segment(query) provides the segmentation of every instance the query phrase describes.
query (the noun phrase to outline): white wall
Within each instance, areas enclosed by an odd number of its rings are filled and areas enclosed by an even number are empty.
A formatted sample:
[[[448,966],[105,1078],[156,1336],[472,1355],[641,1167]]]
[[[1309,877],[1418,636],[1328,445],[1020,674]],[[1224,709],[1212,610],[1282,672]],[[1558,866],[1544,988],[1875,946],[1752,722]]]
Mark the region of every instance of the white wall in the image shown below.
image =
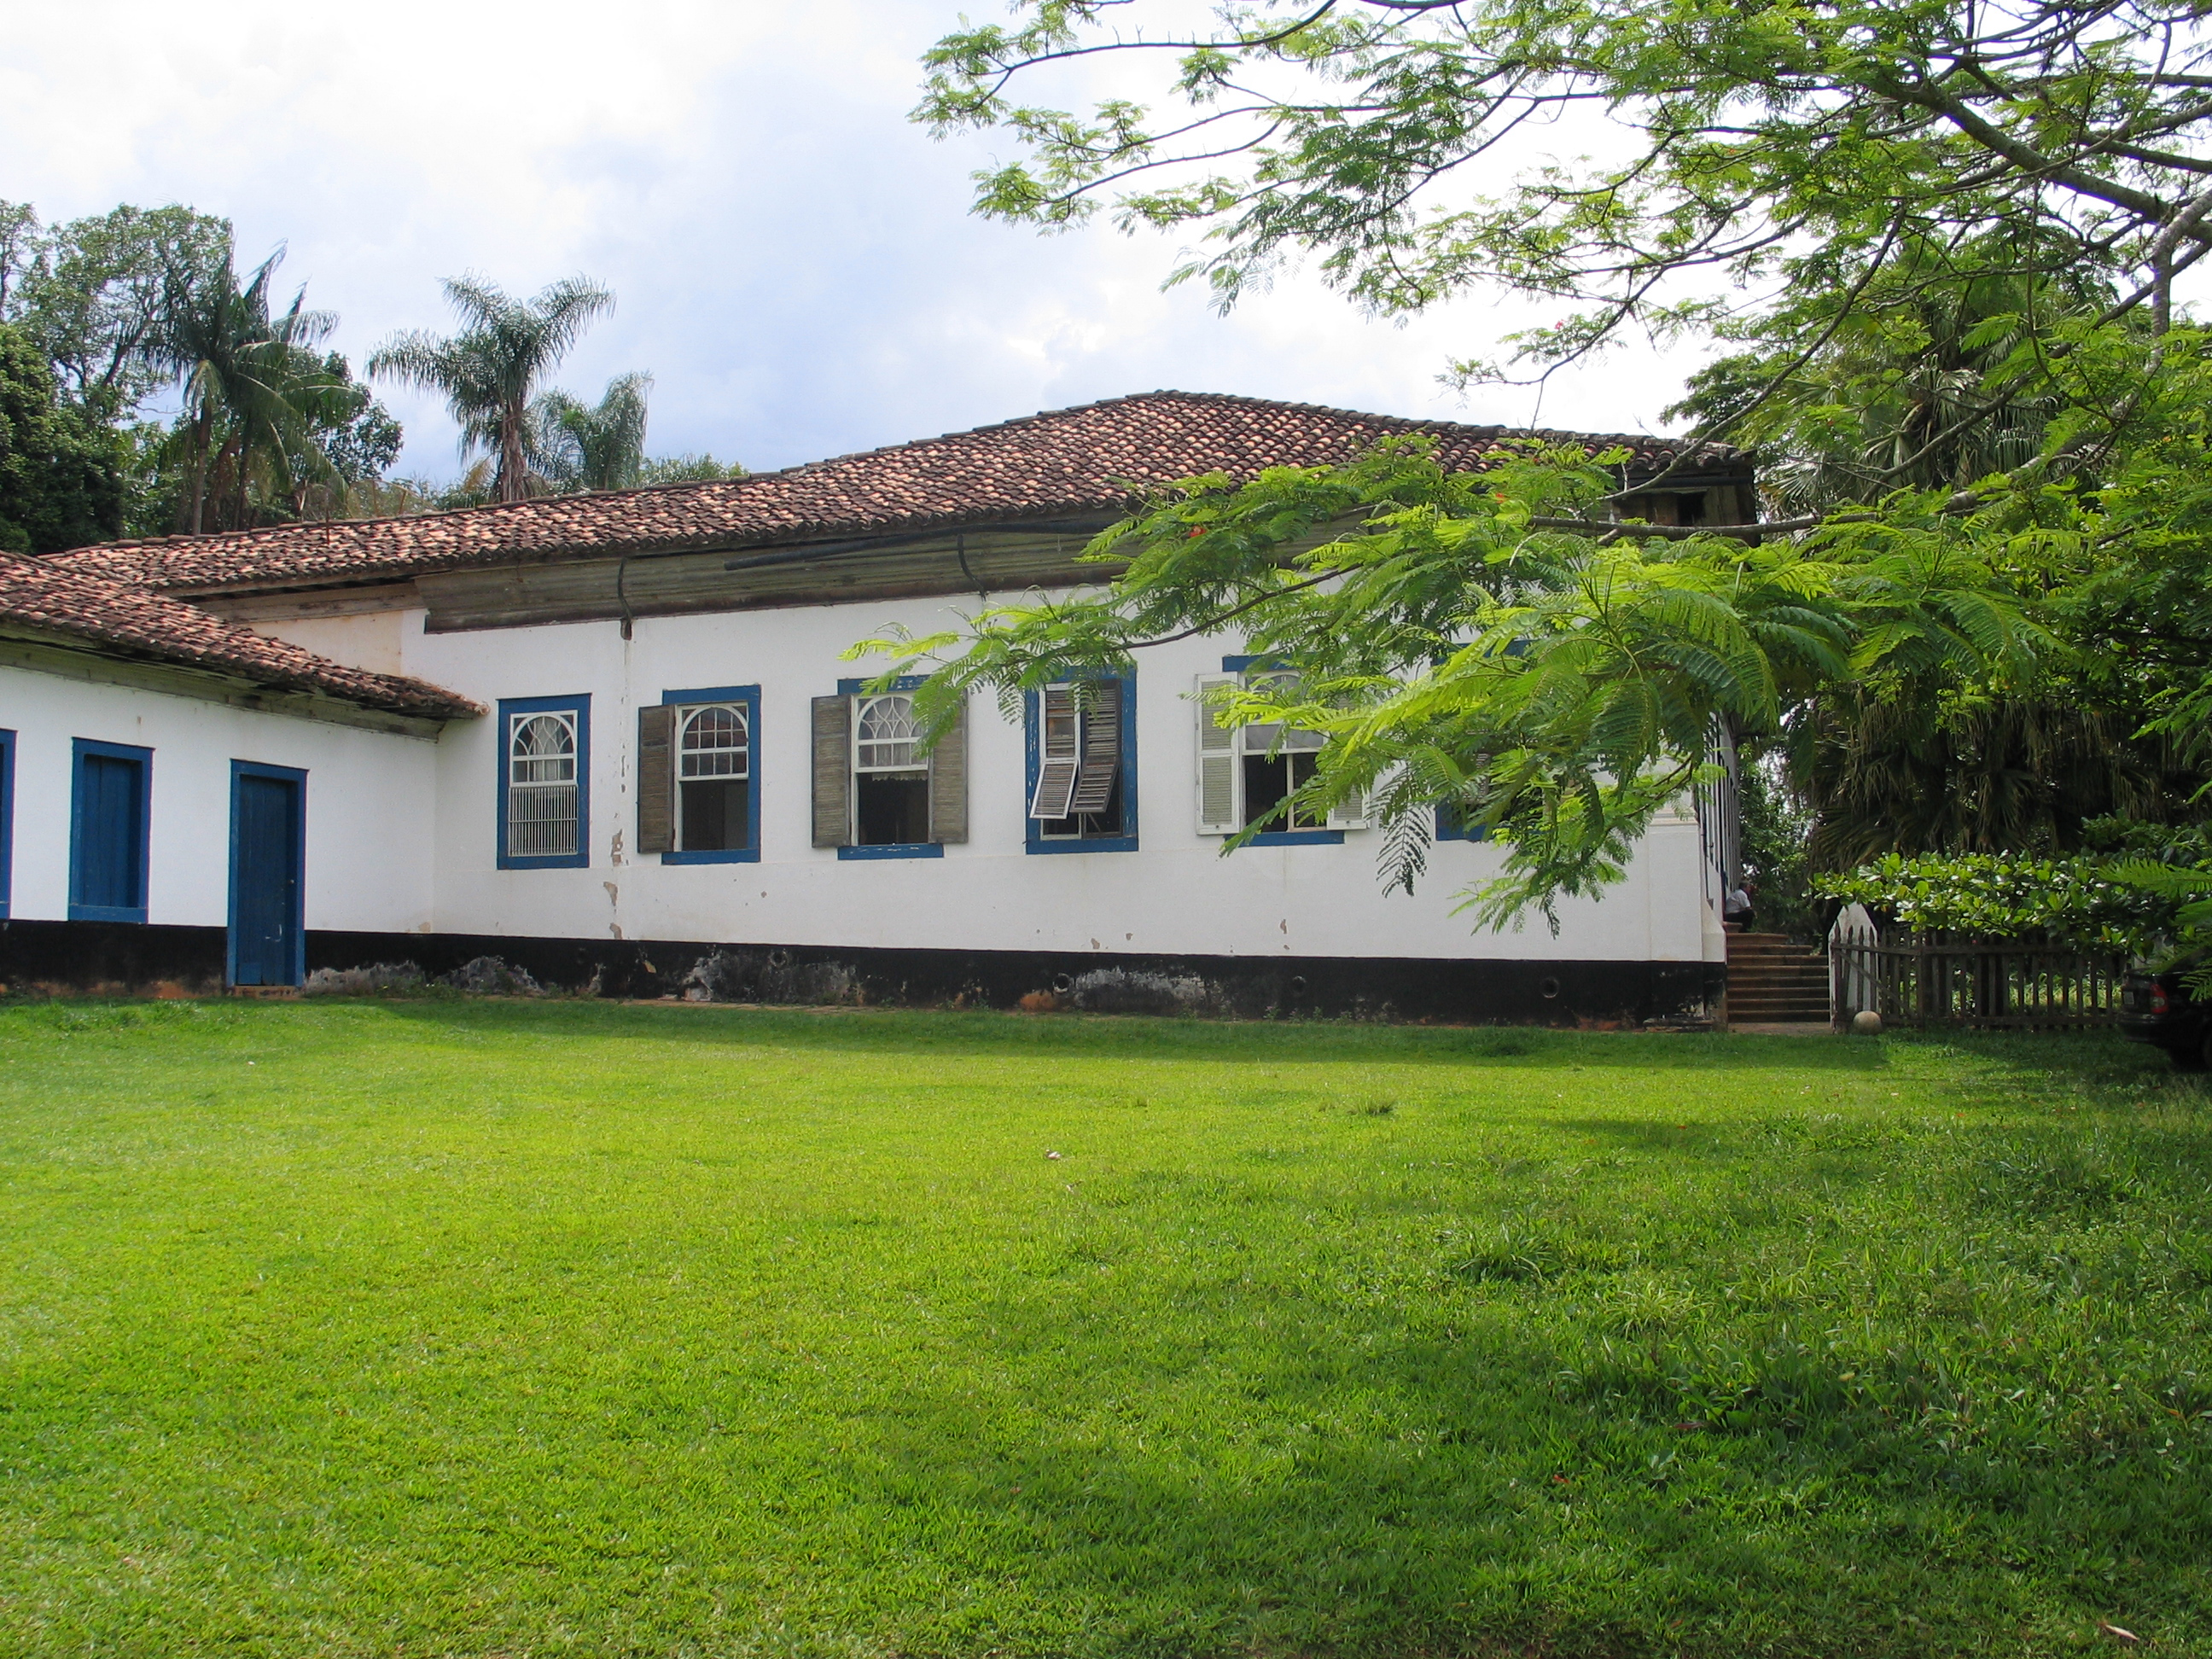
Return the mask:
[[[17,919],[67,918],[72,740],[80,737],[152,749],[149,922],[224,927],[228,915],[230,763],[234,758],[307,770],[306,925],[312,929],[407,931],[428,929],[432,915],[433,812],[438,757],[435,744],[284,715],[256,713],[191,698],[0,666],[0,726],[17,732],[11,915]]]
[[[881,665],[840,661],[848,646],[896,622],[923,633],[954,622],[952,605],[922,599],[640,620],[627,643],[613,622],[428,635],[411,611],[399,629],[404,671],[493,707],[501,698],[592,694],[590,868],[502,872],[496,868],[497,733],[493,720],[453,724],[438,747],[434,926],[441,932],[868,946],[1291,956],[1700,961],[1723,954],[1702,897],[1695,824],[1677,821],[1656,827],[1623,883],[1599,902],[1564,902],[1556,937],[1538,920],[1516,934],[1485,933],[1451,912],[1455,898],[1497,871],[1499,852],[1482,843],[1440,842],[1416,897],[1380,891],[1376,831],[1349,832],[1345,845],[1246,848],[1222,860],[1218,842],[1194,831],[1194,675],[1215,670],[1236,642],[1194,641],[1145,653],[1139,669],[1137,721],[1140,852],[1025,854],[1024,733],[983,699],[971,708],[970,840],[937,860],[846,860],[811,845],[809,700]],[[635,805],[630,787],[636,708],[671,689],[757,684],[763,690],[754,769],[762,802],[761,862],[669,866],[631,854]],[[264,627],[343,659],[388,668],[389,620],[367,617]]]

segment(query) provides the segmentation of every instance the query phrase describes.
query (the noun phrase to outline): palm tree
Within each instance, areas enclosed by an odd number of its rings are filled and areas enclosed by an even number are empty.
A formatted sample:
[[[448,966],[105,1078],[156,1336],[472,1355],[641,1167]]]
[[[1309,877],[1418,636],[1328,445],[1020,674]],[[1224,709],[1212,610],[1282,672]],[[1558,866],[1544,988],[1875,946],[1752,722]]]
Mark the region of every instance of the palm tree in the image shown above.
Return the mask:
[[[635,373],[611,380],[596,408],[559,389],[545,392],[532,401],[527,447],[536,470],[557,489],[585,490],[624,489],[636,485],[644,464],[647,395],[653,380],[649,374]]]
[[[445,293],[465,325],[459,332],[444,339],[420,331],[400,333],[384,343],[368,359],[368,372],[445,393],[449,410],[462,428],[462,454],[487,450],[496,458],[495,498],[505,502],[524,499],[529,493],[530,404],[538,386],[575,342],[587,323],[613,306],[612,292],[581,276],[557,282],[527,301],[513,299],[490,283],[465,276],[444,282]]]
[[[240,283],[227,245],[208,262],[175,264],[167,270],[156,359],[182,383],[184,411],[179,431],[185,449],[188,482],[179,514],[190,534],[202,532],[211,469],[235,479],[238,523],[246,520],[247,482],[255,459],[291,453],[317,460],[320,452],[303,436],[331,388],[313,348],[336,326],[332,313],[305,309],[303,288],[283,313],[271,316],[270,300],[275,271],[284,254],[281,247]]]

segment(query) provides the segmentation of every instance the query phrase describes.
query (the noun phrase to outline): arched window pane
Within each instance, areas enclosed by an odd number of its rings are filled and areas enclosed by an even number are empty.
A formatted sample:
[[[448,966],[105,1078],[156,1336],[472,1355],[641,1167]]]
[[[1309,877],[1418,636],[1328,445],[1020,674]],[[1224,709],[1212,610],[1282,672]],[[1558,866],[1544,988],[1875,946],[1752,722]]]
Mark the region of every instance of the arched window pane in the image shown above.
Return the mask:
[[[558,714],[539,714],[516,720],[511,746],[512,782],[532,784],[574,781],[575,775],[575,731],[568,718]]]
[[[684,778],[742,778],[749,775],[749,737],[744,709],[732,705],[710,705],[691,711],[685,718],[680,744],[680,775]]]
[[[914,715],[912,698],[902,695],[890,695],[866,699],[860,705],[856,729],[856,766],[862,771],[916,769],[927,764],[920,746],[920,730]]]

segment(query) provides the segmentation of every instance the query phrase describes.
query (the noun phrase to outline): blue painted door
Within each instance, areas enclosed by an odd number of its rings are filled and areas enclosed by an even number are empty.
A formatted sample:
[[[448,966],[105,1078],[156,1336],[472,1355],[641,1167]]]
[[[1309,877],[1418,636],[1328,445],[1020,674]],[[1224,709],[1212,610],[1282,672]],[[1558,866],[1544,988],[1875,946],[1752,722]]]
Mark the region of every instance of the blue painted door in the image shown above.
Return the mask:
[[[301,784],[295,779],[242,774],[236,778],[233,864],[234,981],[240,985],[288,985],[298,983],[301,924]]]
[[[76,860],[79,905],[118,909],[143,908],[142,851],[144,842],[144,767],[137,761],[88,752],[81,757],[82,796],[78,814]]]

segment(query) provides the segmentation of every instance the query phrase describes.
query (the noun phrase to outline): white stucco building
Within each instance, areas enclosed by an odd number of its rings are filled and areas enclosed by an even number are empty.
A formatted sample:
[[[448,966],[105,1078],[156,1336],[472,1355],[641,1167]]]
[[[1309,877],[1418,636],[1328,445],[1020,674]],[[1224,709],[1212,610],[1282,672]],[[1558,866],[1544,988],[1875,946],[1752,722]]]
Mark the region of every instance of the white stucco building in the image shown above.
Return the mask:
[[[1150,649],[1134,676],[1033,699],[1017,721],[983,703],[930,756],[911,744],[901,697],[865,695],[847,648],[894,625],[933,633],[990,599],[1084,580],[1074,556],[1142,483],[1346,459],[1389,431],[1431,431],[1450,463],[1476,466],[1498,433],[1249,400],[1161,392],[732,482],[549,500],[426,516],[120,544],[0,566],[0,983],[291,983],[313,969],[411,960],[433,974],[495,954],[549,981],[615,994],[1006,1003],[1040,990],[1089,1007],[1388,1013],[1469,1019],[1680,1018],[1717,1000],[1725,958],[1711,855],[1694,815],[1658,824],[1603,900],[1563,904],[1559,932],[1478,933],[1448,900],[1495,870],[1497,848],[1442,839],[1419,897],[1382,892],[1373,831],[1354,816],[1273,832],[1223,858],[1223,841],[1294,783],[1302,751],[1217,728],[1197,694],[1253,666],[1233,636]],[[1751,516],[1744,465],[1725,451],[1679,469],[1643,512],[1669,523]],[[1675,458],[1649,441],[1626,440],[1647,477]]]

